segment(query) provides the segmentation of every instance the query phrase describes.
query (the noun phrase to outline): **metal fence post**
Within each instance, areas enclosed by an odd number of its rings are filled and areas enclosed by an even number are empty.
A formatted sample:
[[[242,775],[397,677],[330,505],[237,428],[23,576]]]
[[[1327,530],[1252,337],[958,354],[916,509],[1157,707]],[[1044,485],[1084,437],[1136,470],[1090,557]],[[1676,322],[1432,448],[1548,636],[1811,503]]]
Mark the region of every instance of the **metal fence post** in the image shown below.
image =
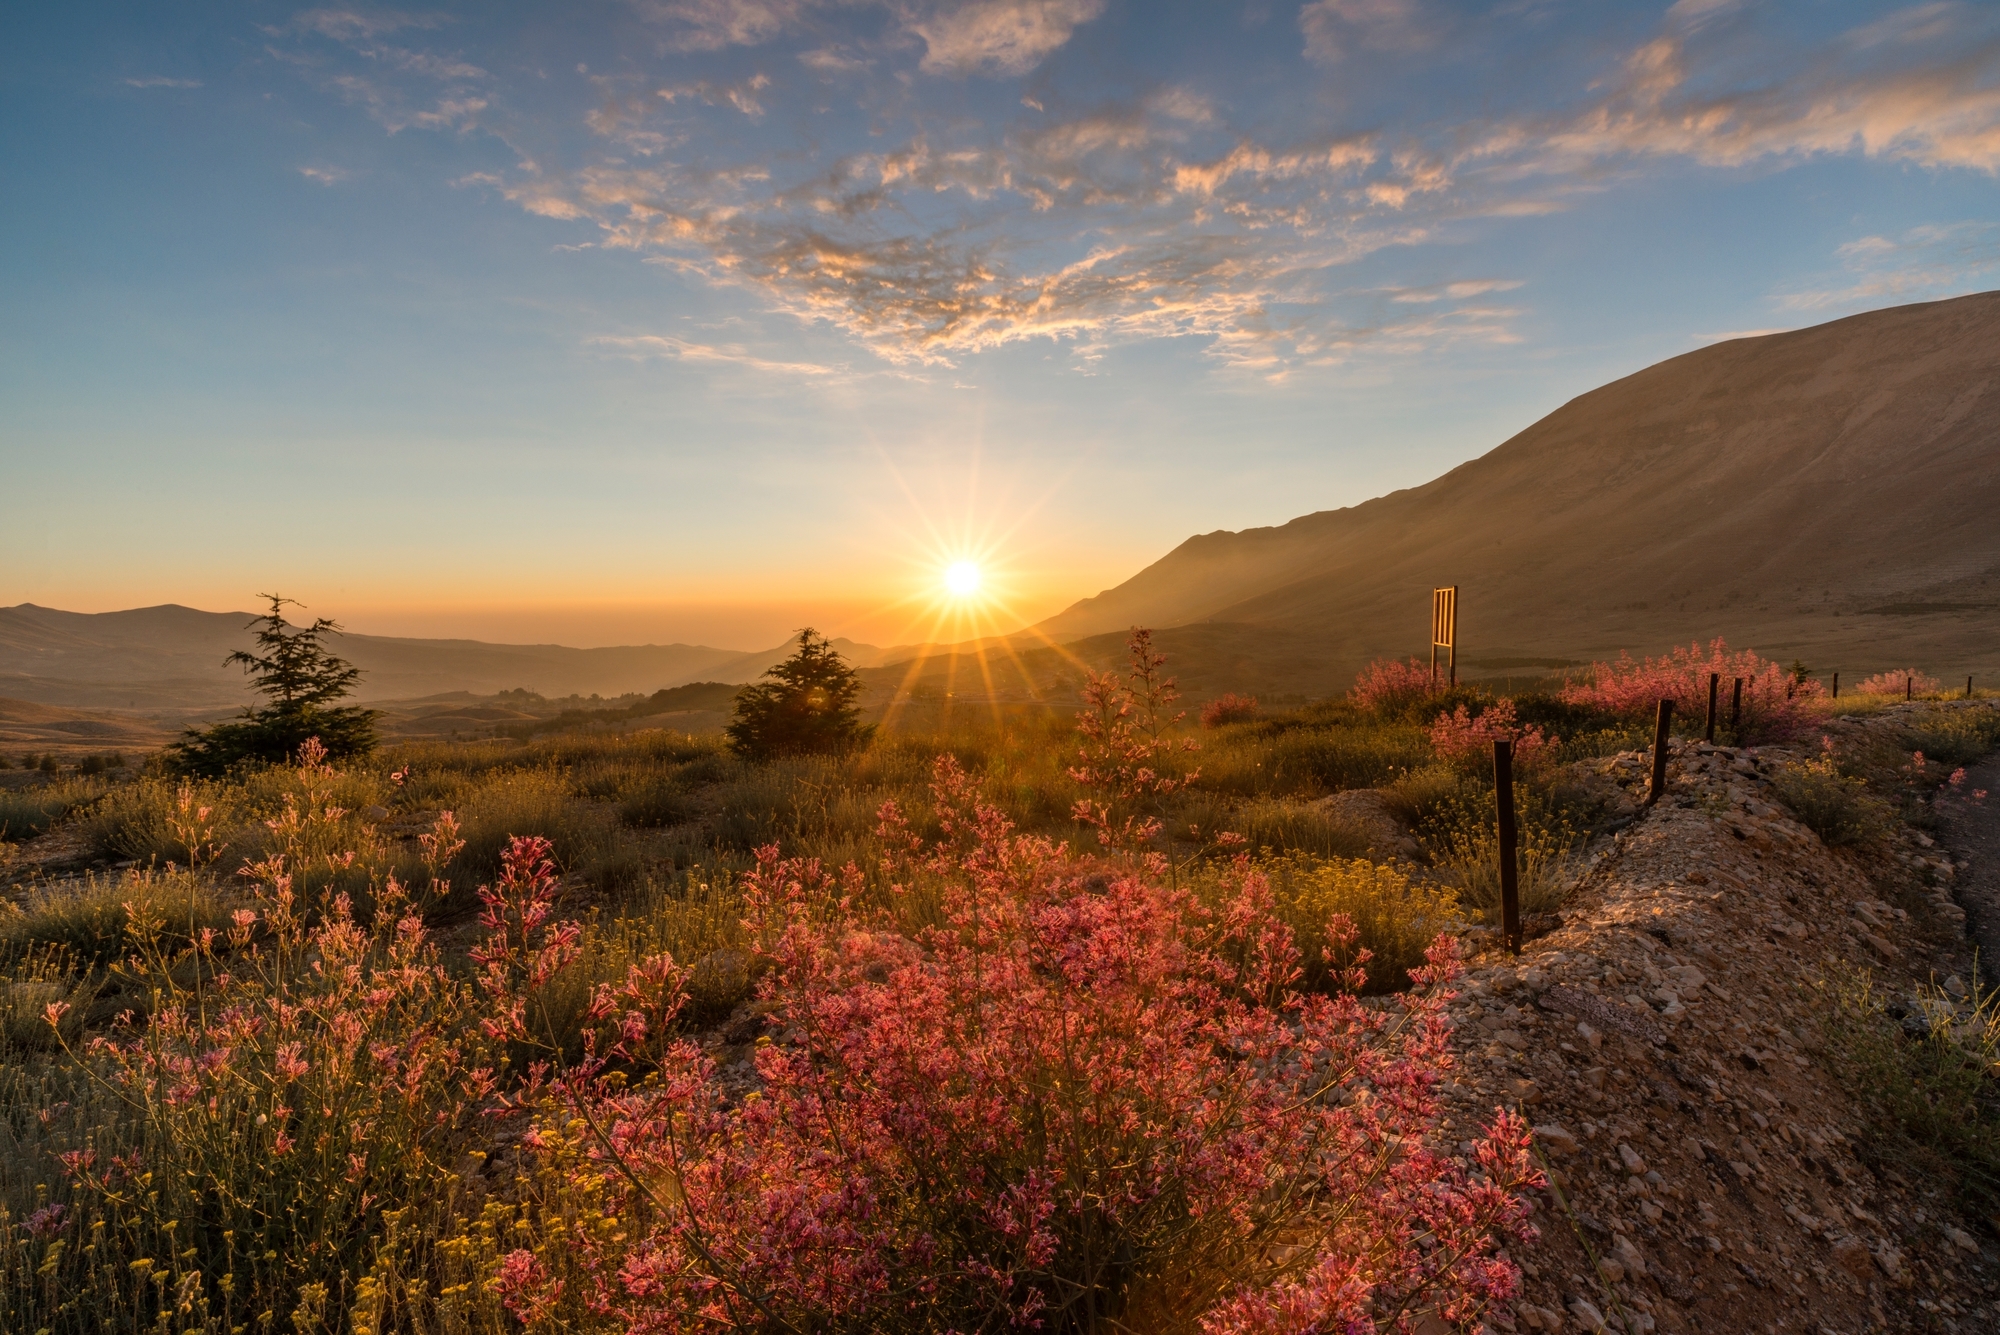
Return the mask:
[[[1655,737],[1651,785],[1646,802],[1647,807],[1659,802],[1665,790],[1668,749],[1674,704],[1672,698],[1664,698],[1659,701]]]
[[[1501,927],[1504,944],[1510,953],[1519,955],[1522,943],[1518,883],[1516,814],[1512,781],[1511,742],[1503,739],[1494,741],[1494,773],[1500,868]]]
[[[1717,723],[1719,684],[1719,673],[1710,673],[1709,678],[1708,700],[1705,729],[1705,741],[1710,744],[1714,742]]]

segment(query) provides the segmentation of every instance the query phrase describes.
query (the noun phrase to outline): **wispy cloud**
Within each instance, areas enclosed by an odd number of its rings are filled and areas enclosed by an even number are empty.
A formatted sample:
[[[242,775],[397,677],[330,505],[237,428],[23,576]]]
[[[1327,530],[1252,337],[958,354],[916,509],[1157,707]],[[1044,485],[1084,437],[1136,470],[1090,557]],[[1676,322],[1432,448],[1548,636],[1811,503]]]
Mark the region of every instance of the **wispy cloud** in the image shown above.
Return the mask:
[[[1893,237],[1874,235],[1859,238],[1838,248],[1836,255],[1842,268],[1825,283],[1779,294],[1776,300],[1781,309],[1808,312],[1881,303],[1885,299],[1936,299],[1988,288],[2000,279],[2000,223],[1979,220],[1914,227]]]
[[[1075,28],[1100,16],[1106,0],[960,0],[932,5],[899,5],[899,16],[907,29],[924,40],[926,50],[921,67],[930,72],[977,73],[1020,75],[1030,71],[1069,40]]]
[[[921,69],[932,74],[1023,75],[1068,42],[1077,27],[1102,15],[1107,0],[877,0],[871,7],[887,11],[899,33],[922,44]],[[851,7],[857,0],[639,0],[638,11],[668,28],[672,45],[687,51],[714,51],[730,46],[756,46],[790,32],[811,31],[822,16],[842,7]],[[817,68],[848,68],[847,57],[830,55],[823,48],[800,58]]]
[[[145,76],[124,79],[123,83],[131,87],[140,89],[163,88],[188,89],[203,87],[203,82],[198,79],[173,78],[164,76]]]
[[[1301,8],[1298,23],[1305,40],[1305,57],[1320,64],[1333,65],[1358,50],[1415,50],[1432,43],[1443,24],[1434,18],[1427,22],[1420,16],[1416,0],[1313,0]]]
[[[1336,273],[1392,248],[1463,239],[1478,220],[1552,214],[1667,160],[1734,169],[1845,154],[1938,169],[2000,173],[2000,11],[1933,3],[1746,65],[1736,58],[1748,12],[1728,0],[1682,0],[1599,81],[1556,96],[1557,109],[1347,133],[1311,128],[1250,133],[1231,125],[1226,102],[1180,83],[1081,105],[1046,95],[1041,73],[1022,85],[1013,117],[910,112],[926,75],[1021,76],[1038,67],[1104,11],[1104,0],[635,0],[668,47],[702,52],[791,40],[800,48],[757,72],[679,82],[602,78],[585,154],[551,153],[503,175],[502,193],[531,214],[595,228],[594,245],[637,253],[707,282],[750,292],[763,308],[835,330],[894,365],[940,364],[1027,339],[1062,341],[1086,369],[1121,342],[1194,338],[1222,365],[1267,375],[1328,359],[1512,337],[1519,311],[1491,301],[1519,281],[1471,276],[1423,286],[1351,288]],[[484,126],[502,84],[457,56],[389,45],[418,19],[317,10],[308,30],[352,53],[332,82],[389,128],[471,129]],[[1317,0],[1297,11],[1310,56],[1321,63],[1433,45],[1449,20],[1422,0]],[[755,121],[829,95],[827,78],[867,63],[881,70],[861,93],[866,135],[817,119],[807,141],[777,152]],[[1851,256],[1824,296],[1787,294],[1792,307],[1923,288],[1930,280]],[[720,345],[688,344],[657,355],[755,357]]]
[[[352,173],[347,169],[329,166],[302,166],[297,169],[302,176],[321,185],[333,185],[351,178]]]
[[[767,75],[759,74],[733,84],[717,84],[705,81],[657,89],[657,96],[670,104],[680,100],[693,99],[712,105],[729,105],[745,115],[755,118],[764,115],[764,108],[758,97],[772,82]]]
[[[814,363],[771,360],[754,355],[738,344],[711,345],[660,335],[615,336],[605,335],[587,339],[589,345],[634,358],[667,358],[688,362],[728,365],[763,373],[816,379],[834,377],[842,374],[842,368]]]

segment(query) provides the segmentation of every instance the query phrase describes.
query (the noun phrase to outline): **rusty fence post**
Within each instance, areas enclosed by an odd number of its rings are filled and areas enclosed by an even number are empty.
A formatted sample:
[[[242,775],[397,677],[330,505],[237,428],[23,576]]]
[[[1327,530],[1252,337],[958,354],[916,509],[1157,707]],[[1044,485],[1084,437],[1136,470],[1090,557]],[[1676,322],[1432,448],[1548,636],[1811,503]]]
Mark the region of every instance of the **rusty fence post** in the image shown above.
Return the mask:
[[[1913,701],[1913,683],[1914,679],[1913,674],[1906,674],[1906,702]]]
[[[1647,807],[1656,803],[1664,794],[1670,733],[1674,705],[1672,698],[1664,698],[1659,701],[1655,735],[1651,785],[1646,802]]]
[[[1838,699],[1839,693],[1839,674],[1836,670],[1832,675],[1832,699]]]
[[[1705,729],[1705,741],[1710,744],[1714,742],[1717,723],[1719,684],[1719,673],[1710,673],[1709,678],[1708,700]]]
[[[1732,745],[1742,746],[1741,719],[1743,691],[1743,678],[1737,677],[1733,681],[1730,728]]]
[[[1502,937],[1508,952],[1519,955],[1522,943],[1518,884],[1516,815],[1512,779],[1512,742],[1503,739],[1494,741],[1494,769],[1496,809],[1498,829]]]

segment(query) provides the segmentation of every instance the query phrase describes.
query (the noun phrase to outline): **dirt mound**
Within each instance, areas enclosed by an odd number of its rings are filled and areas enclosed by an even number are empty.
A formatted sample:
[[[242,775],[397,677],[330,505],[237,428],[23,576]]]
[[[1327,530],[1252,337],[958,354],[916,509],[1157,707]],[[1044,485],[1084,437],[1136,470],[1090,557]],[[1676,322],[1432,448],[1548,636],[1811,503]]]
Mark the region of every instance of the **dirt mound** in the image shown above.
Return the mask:
[[[1525,1301],[1494,1323],[1506,1330],[1721,1332],[1876,1329],[1968,1331],[2000,1329],[2000,1254],[1973,1235],[1936,1183],[1903,1176],[1862,1151],[1870,1129],[1824,1050],[1825,981],[1868,967],[1893,992],[1970,971],[1970,953],[1948,888],[1959,867],[1908,829],[1891,855],[1869,859],[1832,851],[1773,802],[1768,781],[1787,756],[1691,745],[1675,750],[1669,797],[1621,833],[1572,898],[1562,930],[1529,944],[1517,962],[1492,950],[1475,960],[1457,1010],[1466,1056],[1449,1095],[1467,1131],[1499,1102],[1522,1106],[1556,1175],[1536,1214],[1542,1240],[1524,1253]],[[1644,767],[1604,761],[1594,767],[1639,793]]]

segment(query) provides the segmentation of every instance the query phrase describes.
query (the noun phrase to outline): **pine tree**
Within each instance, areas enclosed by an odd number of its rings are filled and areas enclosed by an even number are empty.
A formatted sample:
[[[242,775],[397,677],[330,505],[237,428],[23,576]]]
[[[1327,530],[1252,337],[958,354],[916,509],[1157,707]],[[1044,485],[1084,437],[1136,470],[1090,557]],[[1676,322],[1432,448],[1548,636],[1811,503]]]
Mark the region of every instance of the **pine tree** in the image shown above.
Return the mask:
[[[366,754],[374,749],[377,711],[334,704],[352,693],[361,671],[325,648],[320,637],[340,630],[334,621],[320,617],[308,626],[293,627],[283,618],[282,607],[298,603],[270,593],[270,611],[248,624],[256,629],[255,650],[239,650],[226,657],[225,665],[241,665],[268,702],[262,708],[246,709],[242,718],[200,730],[188,729],[183,740],[168,749],[168,764],[182,772],[215,776],[247,763],[283,763],[307,740],[317,737],[332,760]]]
[[[734,701],[734,715],[726,730],[732,748],[748,758],[762,759],[785,755],[844,752],[864,745],[874,732],[873,725],[862,724],[857,701],[862,687],[856,671],[812,628],[799,631],[799,647],[793,655],[765,672],[765,679],[740,691]]]

